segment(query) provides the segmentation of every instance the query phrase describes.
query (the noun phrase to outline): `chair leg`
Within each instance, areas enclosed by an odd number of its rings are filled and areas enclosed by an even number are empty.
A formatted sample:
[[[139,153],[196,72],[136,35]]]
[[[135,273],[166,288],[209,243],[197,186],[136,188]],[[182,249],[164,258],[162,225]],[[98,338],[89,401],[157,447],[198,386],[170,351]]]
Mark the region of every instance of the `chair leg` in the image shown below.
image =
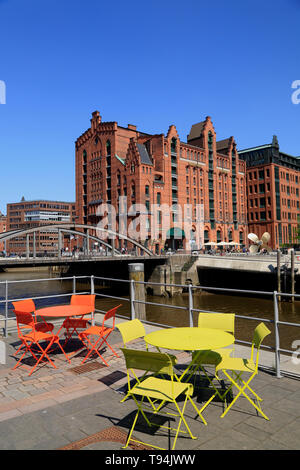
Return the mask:
[[[48,351],[53,344],[54,343],[54,339],[51,340],[53,341],[49,341],[49,343],[45,350],[37,343],[42,353],[42,354],[32,369],[29,374],[29,376],[33,373],[37,366],[42,360],[45,356],[47,357],[48,361],[52,364],[55,369],[56,367],[55,365],[47,354]]]
[[[65,352],[59,341],[59,338],[56,342],[55,340],[56,345],[57,343],[59,347],[64,355],[70,364],[71,362],[69,358]]]
[[[81,363],[83,364],[85,361],[93,352],[97,354],[102,359],[104,363],[108,366],[107,362],[105,360],[99,352],[104,342],[109,348],[116,357],[120,357],[114,350],[107,341],[106,341],[110,333],[109,333],[104,337],[99,337],[99,339],[93,344],[88,338],[88,336],[82,336],[87,342],[91,347],[87,355]],[[101,341],[102,339],[102,341],[98,347],[98,343]],[[80,339],[82,339],[81,337],[80,335]],[[88,346],[87,349],[89,349]]]
[[[99,352],[95,346],[96,346],[97,342],[94,344],[89,340],[87,336],[84,337],[86,341],[90,347],[90,349],[87,345],[86,348],[88,349],[88,353],[87,354],[81,363],[82,364],[89,358],[92,353],[94,353],[98,354],[98,355],[104,363],[108,366],[108,364]]]
[[[221,416],[222,419],[225,416],[229,410],[237,400],[241,394],[242,395],[243,395],[266,420],[270,420],[269,419],[261,409],[259,405],[258,407],[253,400],[245,393],[245,389],[247,388],[251,391],[250,387],[248,385],[253,378],[254,376],[253,374],[246,383],[243,380],[244,386],[240,387],[234,379],[224,370],[223,371],[224,373],[232,383],[236,386],[239,391],[239,392],[228,406]],[[240,376],[236,374],[238,379],[239,377]]]
[[[123,447],[124,449],[128,447],[129,443],[130,440],[135,426],[137,420],[140,412],[140,408],[138,406],[138,409],[134,419],[134,421],[129,433],[125,446]],[[145,397],[142,397],[142,403],[144,398]]]
[[[175,399],[174,401],[175,405],[178,411],[180,418],[179,424],[177,429],[176,434],[173,445],[172,450],[174,450],[176,444],[182,421],[185,425],[189,435],[190,435],[191,439],[197,439],[197,437],[193,435],[184,417],[184,413],[187,402],[188,396],[187,394],[185,400],[183,407],[181,411],[176,401]]]

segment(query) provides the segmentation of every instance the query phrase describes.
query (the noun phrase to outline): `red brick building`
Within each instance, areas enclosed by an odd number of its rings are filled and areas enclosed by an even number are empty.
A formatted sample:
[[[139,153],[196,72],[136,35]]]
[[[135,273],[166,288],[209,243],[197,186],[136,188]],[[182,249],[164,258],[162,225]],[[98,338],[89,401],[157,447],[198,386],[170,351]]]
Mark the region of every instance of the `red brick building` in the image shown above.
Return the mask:
[[[6,222],[6,216],[3,215],[0,210],[0,233],[2,233],[6,231],[7,230],[6,227],[7,223]],[[0,252],[4,250],[5,248],[4,243],[2,242],[0,242]]]
[[[190,249],[192,234],[197,228],[199,217],[196,212],[197,205],[203,206],[204,210],[202,223],[204,237],[203,241],[247,243],[246,190],[246,163],[239,158],[234,137],[217,142],[212,120],[208,116],[203,122],[193,125],[185,143],[181,141],[175,126],[171,124],[166,135],[162,133],[153,135],[140,131],[133,125],[121,126],[116,122],[103,122],[98,111],[92,113],[91,126],[76,141],[76,202],[79,223],[97,224],[102,218],[97,211],[101,203],[110,203],[115,207],[118,215],[118,203],[121,196],[126,197],[128,209],[132,204],[145,204],[148,215],[140,225],[146,228],[146,235],[141,236],[139,241],[157,252],[166,247],[183,248]],[[162,234],[165,224],[159,207],[169,207],[169,228],[165,238]],[[191,230],[182,230],[180,210],[185,218],[189,217]],[[155,238],[151,232],[154,222],[156,230]],[[130,224],[134,218],[129,215],[126,222]],[[191,205],[185,214],[184,205]],[[122,246],[123,242],[117,240],[117,245]],[[152,212],[154,207],[156,211],[154,217]],[[119,230],[119,220],[115,230]]]
[[[70,223],[75,222],[76,212],[75,210],[76,206],[74,202],[50,201],[42,200],[26,201],[23,197],[20,202],[7,204],[7,230],[28,229],[44,225]],[[52,231],[40,231],[35,234],[35,241],[36,253],[46,253],[57,252],[58,242],[58,234],[56,229]],[[22,254],[26,252],[26,237],[19,237],[7,242],[7,252],[10,253]],[[33,235],[30,235],[30,250],[32,253],[33,247]]]
[[[248,229],[260,237],[266,231],[270,233],[271,237],[269,245],[274,249],[286,244],[291,244],[298,243],[296,233],[300,211],[299,205],[300,177],[300,159],[287,154],[280,151],[278,141],[276,136],[274,136],[271,144],[263,145],[239,151],[239,157],[244,160],[247,166],[247,188],[248,210]]]

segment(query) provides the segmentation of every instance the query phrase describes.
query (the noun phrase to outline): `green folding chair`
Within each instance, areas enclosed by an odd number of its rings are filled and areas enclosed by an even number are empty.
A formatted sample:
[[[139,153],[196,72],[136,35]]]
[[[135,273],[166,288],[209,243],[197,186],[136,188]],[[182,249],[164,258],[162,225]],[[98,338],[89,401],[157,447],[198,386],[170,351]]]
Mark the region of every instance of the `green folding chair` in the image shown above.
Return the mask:
[[[226,357],[223,357],[221,362],[216,367],[216,377],[222,371],[229,380],[231,384],[223,396],[227,395],[234,386],[238,389],[238,393],[226,408],[221,417],[222,418],[226,415],[240,396],[243,395],[266,420],[270,420],[269,419],[262,410],[260,404],[262,400],[253,390],[249,385],[250,383],[258,373],[259,353],[262,342],[266,336],[271,333],[264,323],[261,323],[255,328],[252,343],[250,359]],[[247,395],[246,391],[251,393],[257,399],[257,404]],[[250,376],[247,381],[243,380],[242,375],[245,373],[250,373]],[[255,349],[256,351],[256,357],[254,361]],[[229,370],[232,374],[232,377],[229,373]]]
[[[137,339],[143,339],[146,334],[145,328],[142,322],[138,319],[133,319],[135,320],[131,320],[117,324],[116,326],[119,330],[121,334],[123,342],[125,347],[127,347],[127,344]],[[171,358],[173,366],[177,363],[177,358],[173,355],[169,355]],[[121,403],[125,401],[129,397],[128,393],[120,402]],[[145,343],[146,350],[148,350],[148,345],[149,344]],[[158,347],[157,350],[160,352]],[[176,378],[178,380],[177,375]]]
[[[136,319],[127,321],[123,322],[116,325],[116,328],[120,331],[124,345],[125,346],[132,341],[138,339],[143,339],[146,334],[146,332],[143,324],[139,319]]]
[[[206,369],[208,366],[216,367],[219,362],[221,362],[224,357],[228,357],[234,350],[234,344],[226,348],[222,348],[215,350],[210,350],[194,351],[192,354],[192,359],[195,363],[191,373],[188,379],[189,380],[193,374],[201,371],[205,376],[211,386],[214,390],[214,393],[207,402],[206,406],[213,400],[216,395],[223,401],[224,395],[220,394],[220,389],[217,388],[214,383],[215,373],[212,379]],[[225,331],[234,335],[235,327],[235,314],[231,313],[214,313],[200,312],[198,318],[198,328],[210,328]]]
[[[128,395],[133,398],[137,406],[137,411],[124,448],[127,448],[130,442],[136,442],[141,444],[145,444],[157,449],[166,450],[156,446],[131,438],[138,418],[140,414],[143,416],[148,426],[157,426],[171,430],[176,432],[172,449],[174,451],[179,432],[184,433],[189,435],[191,439],[197,439],[192,433],[185,419],[184,414],[187,402],[189,401],[197,412],[205,425],[207,424],[201,413],[199,412],[192,399],[193,391],[193,385],[189,383],[182,383],[174,380],[173,367],[172,361],[168,354],[162,353],[136,350],[121,348],[125,359],[128,378]],[[177,428],[172,428],[168,426],[159,425],[150,421],[144,411],[150,411],[154,414],[158,413],[180,418]],[[162,412],[162,407],[167,403],[174,403],[177,412]],[[135,370],[142,370],[152,375],[140,378],[136,375]],[[177,400],[180,395],[185,396],[184,402],[182,408],[179,407]],[[169,375],[170,379],[161,379],[152,373]],[[130,381],[130,374],[132,374],[136,381],[135,385],[131,388]],[[180,430],[182,423],[185,423],[186,431]]]

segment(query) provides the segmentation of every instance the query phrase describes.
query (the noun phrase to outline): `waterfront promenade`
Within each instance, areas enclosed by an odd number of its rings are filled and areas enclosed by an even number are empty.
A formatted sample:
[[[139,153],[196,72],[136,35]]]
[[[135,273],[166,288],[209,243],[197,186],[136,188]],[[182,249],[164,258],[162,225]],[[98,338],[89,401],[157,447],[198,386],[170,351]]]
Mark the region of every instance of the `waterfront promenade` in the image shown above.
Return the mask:
[[[61,354],[53,355],[57,370],[46,364],[28,378],[28,370],[22,368],[12,369],[16,361],[13,356],[18,339],[15,333],[10,334],[8,338],[3,338],[7,347],[7,363],[0,366],[0,449],[21,450],[25,449],[40,450],[72,449],[77,450],[121,450],[136,409],[132,399],[120,404],[127,385],[125,362],[119,349],[122,345],[121,337],[117,329],[111,335],[111,341],[121,358],[115,358],[106,350],[105,355],[109,360],[109,367],[103,367],[100,360],[92,360],[81,366],[82,355],[72,357],[70,365]],[[198,439],[194,440],[182,436],[178,438],[176,450],[295,450],[300,448],[300,380],[285,377],[277,378],[269,372],[260,371],[254,382],[254,388],[263,398],[263,410],[271,420],[269,422],[258,416],[246,399],[240,398],[230,412],[224,418],[220,419],[223,407],[222,403],[214,400],[205,410],[204,415],[208,425],[204,426],[200,419],[195,419],[195,413],[192,407],[188,406],[186,415],[189,426]],[[168,448],[169,442],[167,432],[160,427],[150,432],[142,421],[133,434],[144,441]],[[174,352],[177,356],[180,369],[189,359],[189,354]],[[273,360],[269,353],[261,351],[262,365],[270,365]],[[198,404],[206,398],[201,391],[195,395],[194,400]],[[144,342],[138,339],[130,346],[136,348],[144,348]],[[237,347],[236,355],[248,353],[246,347]],[[147,333],[155,327],[146,326]]]

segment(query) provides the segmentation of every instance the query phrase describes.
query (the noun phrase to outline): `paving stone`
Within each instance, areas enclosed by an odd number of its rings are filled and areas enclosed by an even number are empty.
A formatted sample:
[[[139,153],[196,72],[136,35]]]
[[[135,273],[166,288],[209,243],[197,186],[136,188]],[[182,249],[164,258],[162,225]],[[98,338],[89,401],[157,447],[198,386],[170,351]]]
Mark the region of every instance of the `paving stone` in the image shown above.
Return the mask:
[[[127,433],[136,411],[136,406],[131,398],[124,403],[120,403],[124,395],[114,390],[122,389],[127,377],[120,378],[122,374],[126,374],[123,357],[118,358],[105,354],[110,361],[109,367],[78,375],[69,370],[82,362],[82,357],[72,357],[72,366],[63,359],[55,355],[56,370],[47,364],[28,378],[28,370],[21,368],[13,370],[0,365],[0,449],[38,449],[53,450],[93,434],[113,425],[122,427]],[[263,399],[262,408],[270,419],[269,422],[257,415],[256,411],[245,398],[240,398],[224,418],[220,418],[224,404],[216,400],[210,403],[203,414],[209,425],[204,426],[199,417],[195,418],[196,414],[189,402],[185,415],[192,432],[198,439],[193,440],[181,434],[175,449],[182,450],[224,449],[229,450],[267,449],[274,450],[299,449],[300,435],[300,381],[285,377],[279,379],[272,375],[260,370],[258,375],[253,382],[253,387]],[[136,435],[151,443],[168,448],[168,432],[160,427],[153,433],[146,431],[144,426],[137,430]],[[115,443],[95,443],[87,445],[84,450],[110,450],[118,450]],[[183,371],[190,356],[183,353],[177,354],[179,361],[178,369]],[[203,404],[203,395],[194,395],[195,404],[200,408]],[[135,349],[144,348],[144,342],[139,341],[134,344]]]
[[[272,440],[281,444],[286,445],[289,449],[300,450],[300,418],[297,418],[283,427],[277,432],[272,435]]]

